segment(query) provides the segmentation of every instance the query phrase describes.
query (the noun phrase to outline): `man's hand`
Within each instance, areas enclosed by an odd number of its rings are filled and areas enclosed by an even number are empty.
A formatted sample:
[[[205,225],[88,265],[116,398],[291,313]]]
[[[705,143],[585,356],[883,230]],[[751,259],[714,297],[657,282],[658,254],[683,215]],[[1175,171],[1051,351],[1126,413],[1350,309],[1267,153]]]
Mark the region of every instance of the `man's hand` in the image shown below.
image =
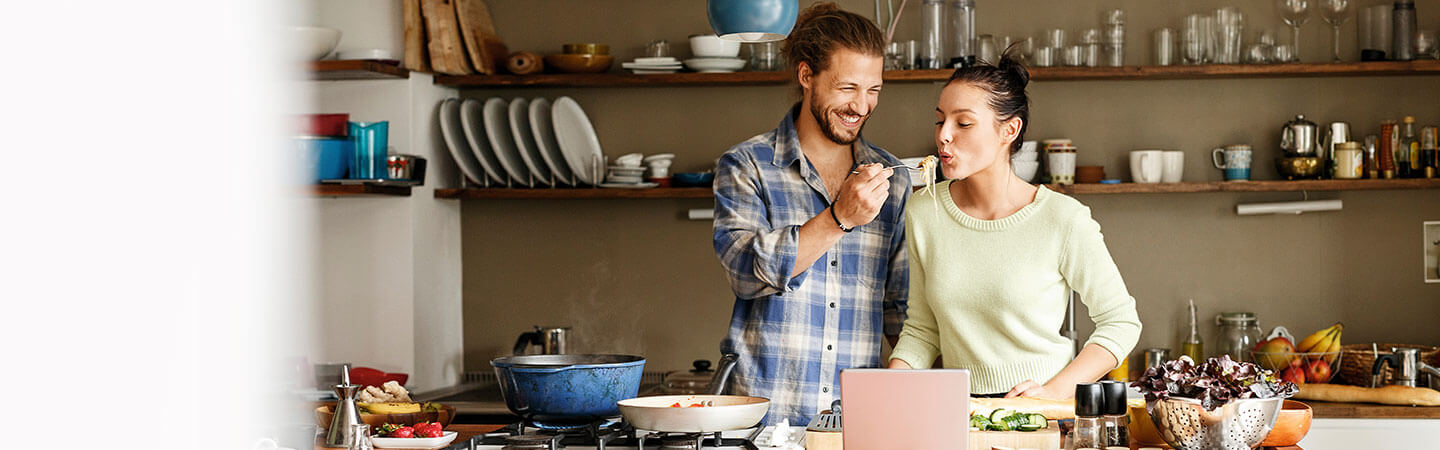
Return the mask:
[[[869,223],[874,219],[888,198],[890,186],[889,178],[893,173],[893,169],[885,169],[879,164],[866,164],[858,167],[857,172],[847,177],[832,205],[833,211],[842,224],[847,227],[858,227]]]

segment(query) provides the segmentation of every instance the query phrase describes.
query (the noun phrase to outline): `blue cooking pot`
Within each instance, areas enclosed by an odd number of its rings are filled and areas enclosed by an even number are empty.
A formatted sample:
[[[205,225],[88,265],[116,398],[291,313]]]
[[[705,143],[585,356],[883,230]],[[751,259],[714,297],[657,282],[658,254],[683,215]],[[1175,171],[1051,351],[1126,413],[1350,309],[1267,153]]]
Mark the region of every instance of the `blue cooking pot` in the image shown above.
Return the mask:
[[[644,357],[624,355],[534,355],[503,357],[490,360],[499,381],[503,396],[510,411],[528,420],[549,423],[584,423],[602,418],[620,416],[617,401],[637,397],[645,361]]]

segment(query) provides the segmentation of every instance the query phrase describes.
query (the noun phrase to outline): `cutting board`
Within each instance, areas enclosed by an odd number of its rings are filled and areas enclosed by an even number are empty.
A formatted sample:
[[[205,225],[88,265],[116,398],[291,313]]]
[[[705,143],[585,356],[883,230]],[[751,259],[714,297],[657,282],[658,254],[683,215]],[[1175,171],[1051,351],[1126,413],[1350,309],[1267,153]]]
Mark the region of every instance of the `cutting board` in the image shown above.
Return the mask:
[[[413,71],[430,72],[429,56],[426,47],[427,38],[425,33],[424,18],[422,13],[421,0],[403,0],[404,50],[404,67]]]
[[[1047,429],[1030,432],[1010,431],[969,431],[969,450],[989,450],[993,447],[1003,447],[1015,449],[1057,449],[1061,448],[1062,439],[1058,422],[1051,420]]]
[[[504,60],[510,53],[496,32],[488,6],[484,0],[455,0],[457,17],[466,51],[476,72],[488,75],[497,73],[497,67],[504,67]]]
[[[469,75],[473,72],[466,55],[457,18],[454,0],[421,0],[421,12],[424,17],[431,65],[437,73],[452,75]]]
[[[805,450],[843,450],[842,432],[820,432],[807,430],[805,438]]]

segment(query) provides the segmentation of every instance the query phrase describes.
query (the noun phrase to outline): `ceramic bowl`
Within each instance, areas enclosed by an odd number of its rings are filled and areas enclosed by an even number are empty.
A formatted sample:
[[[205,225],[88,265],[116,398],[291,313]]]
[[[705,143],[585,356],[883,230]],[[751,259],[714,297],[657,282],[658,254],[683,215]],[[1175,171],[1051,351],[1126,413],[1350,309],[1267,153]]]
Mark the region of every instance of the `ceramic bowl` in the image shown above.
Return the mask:
[[[562,47],[563,53],[568,54],[608,55],[610,50],[608,45],[595,43],[580,43],[578,44],[564,44]]]
[[[1013,154],[1011,157],[1012,161],[1038,161],[1038,152],[1032,151],[1025,151],[1022,147],[1022,150]]]
[[[1292,400],[1285,400],[1278,415],[1273,429],[1260,444],[1263,447],[1280,447],[1296,445],[1307,435],[1313,416],[1312,408],[1304,403]]]
[[[708,187],[713,184],[714,174],[709,172],[699,173],[682,172],[672,174],[672,181],[674,186],[679,187]]]
[[[580,54],[552,54],[544,57],[545,65],[560,72],[569,73],[599,73],[607,71],[613,62],[613,57],[608,55]]]
[[[696,35],[689,38],[692,54],[698,58],[734,58],[738,56],[740,49],[740,42],[723,40],[712,34],[710,35]]]
[[[1077,183],[1098,183],[1105,178],[1105,174],[1103,166],[1076,166],[1075,179]]]
[[[1039,161],[1012,161],[1013,168],[1016,175],[1026,182],[1031,182],[1038,171]]]
[[[340,40],[342,34],[340,30],[331,28],[302,26],[293,26],[289,28],[289,33],[294,42],[293,54],[295,58],[309,61],[322,59],[333,51]]]

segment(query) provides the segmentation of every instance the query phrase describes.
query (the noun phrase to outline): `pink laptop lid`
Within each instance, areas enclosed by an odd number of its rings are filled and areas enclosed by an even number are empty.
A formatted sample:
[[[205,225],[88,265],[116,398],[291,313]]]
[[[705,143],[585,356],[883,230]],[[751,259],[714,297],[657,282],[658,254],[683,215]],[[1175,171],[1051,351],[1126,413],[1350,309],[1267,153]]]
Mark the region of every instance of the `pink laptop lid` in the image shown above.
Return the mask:
[[[898,450],[903,449],[966,450],[968,445],[969,371],[953,369],[911,370],[885,369],[848,369],[841,372],[842,439],[846,450]]]

